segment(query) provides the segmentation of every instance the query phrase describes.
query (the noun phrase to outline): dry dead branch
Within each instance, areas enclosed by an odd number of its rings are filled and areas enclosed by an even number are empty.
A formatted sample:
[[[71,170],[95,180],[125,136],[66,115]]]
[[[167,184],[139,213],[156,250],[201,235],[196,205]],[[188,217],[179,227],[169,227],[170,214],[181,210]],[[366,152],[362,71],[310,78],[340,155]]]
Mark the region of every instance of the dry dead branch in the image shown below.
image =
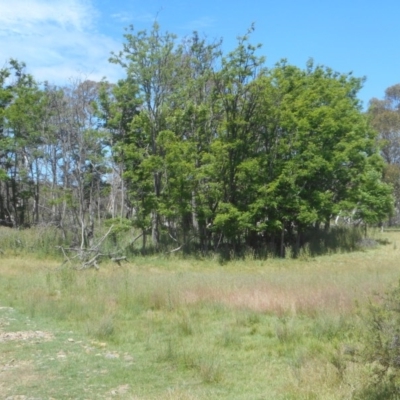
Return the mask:
[[[99,271],[99,263],[102,258],[107,258],[121,266],[121,261],[126,260],[126,256],[121,256],[116,253],[104,253],[100,252],[101,245],[111,232],[112,232],[113,224],[108,230],[104,236],[94,245],[89,248],[71,247],[66,248],[61,246],[56,246],[63,252],[64,260],[60,267],[68,263],[77,269],[81,270],[90,268],[94,268]]]

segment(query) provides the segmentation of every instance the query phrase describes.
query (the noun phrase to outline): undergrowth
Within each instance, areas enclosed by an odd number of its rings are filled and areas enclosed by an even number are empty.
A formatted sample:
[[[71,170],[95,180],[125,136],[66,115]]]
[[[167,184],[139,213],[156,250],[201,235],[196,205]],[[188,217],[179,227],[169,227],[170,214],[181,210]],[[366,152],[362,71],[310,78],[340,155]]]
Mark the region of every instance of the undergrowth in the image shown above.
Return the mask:
[[[128,225],[120,223],[112,227],[107,225],[96,227],[94,243],[101,241],[101,253],[105,255],[98,261],[103,261],[108,259],[107,255],[128,257],[128,258],[145,256],[152,257],[175,257],[192,258],[202,260],[217,260],[221,264],[236,260],[245,260],[249,261],[270,259],[280,257],[277,245],[266,243],[260,247],[255,248],[244,246],[234,249],[223,243],[208,251],[202,251],[194,241],[189,248],[182,247],[180,251],[171,253],[171,248],[166,244],[161,243],[158,250],[153,248],[149,242],[144,249],[140,241],[134,239],[140,236],[137,231]],[[310,230],[301,234],[300,248],[294,239],[285,244],[284,258],[297,258],[306,262],[316,256],[356,251],[382,244],[390,244],[387,240],[379,237],[379,232],[373,229],[368,230],[368,238],[365,238],[365,230],[358,227],[350,227],[334,226],[328,230]],[[80,244],[73,242],[72,238],[64,236],[61,230],[51,226],[38,226],[25,229],[13,229],[0,227],[0,254],[22,255],[27,254],[33,257],[40,258],[50,257],[60,259],[65,261],[64,252],[68,253],[68,249],[80,250]]]

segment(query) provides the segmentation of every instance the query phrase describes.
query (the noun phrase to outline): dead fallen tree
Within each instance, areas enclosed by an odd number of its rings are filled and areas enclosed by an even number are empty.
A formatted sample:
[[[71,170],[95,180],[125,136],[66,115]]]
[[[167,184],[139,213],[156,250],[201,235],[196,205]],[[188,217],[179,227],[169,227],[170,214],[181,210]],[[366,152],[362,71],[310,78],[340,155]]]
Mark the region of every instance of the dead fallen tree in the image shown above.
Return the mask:
[[[105,253],[101,251],[101,245],[112,231],[113,227],[112,225],[105,235],[95,244],[89,248],[77,247],[70,247],[56,246],[62,252],[64,259],[60,267],[60,268],[67,264],[79,270],[94,268],[99,271],[99,262],[105,258],[117,263],[120,267],[122,261],[126,261],[127,257],[117,253]]]

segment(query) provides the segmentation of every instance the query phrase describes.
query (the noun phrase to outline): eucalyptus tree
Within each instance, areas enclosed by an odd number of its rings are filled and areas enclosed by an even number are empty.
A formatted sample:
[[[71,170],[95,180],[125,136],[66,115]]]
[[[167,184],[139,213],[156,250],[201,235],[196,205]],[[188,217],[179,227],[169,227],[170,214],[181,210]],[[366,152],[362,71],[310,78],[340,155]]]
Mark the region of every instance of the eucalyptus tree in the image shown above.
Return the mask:
[[[376,98],[371,99],[368,112],[371,118],[371,123],[378,133],[382,148],[382,154],[387,164],[396,164],[400,165],[400,84],[396,84],[386,89],[384,99],[380,100]]]
[[[50,121],[52,132],[52,136],[48,138],[48,158],[51,168],[51,183],[52,199],[49,203],[57,207],[57,223],[62,227],[64,231],[74,235],[77,242],[79,240],[81,249],[89,245],[94,233],[96,218],[103,218],[106,206],[103,199],[106,183],[104,179],[107,173],[107,134],[100,126],[94,103],[98,101],[99,95],[99,83],[87,80],[83,81],[79,79],[71,82],[69,86],[50,88],[47,92],[51,109],[51,116]]]
[[[0,162],[2,172],[0,178],[3,182],[0,197],[0,219],[12,218],[16,226],[39,222],[39,203],[40,199],[39,192],[41,177],[41,152],[42,138],[47,128],[45,121],[46,98],[31,75],[26,73],[24,64],[14,60],[10,60],[10,65],[1,71],[0,75],[1,87],[1,100],[0,117],[1,121],[0,144]]]
[[[11,68],[7,67],[0,70],[0,220],[10,220],[11,216],[9,209],[10,200],[9,187],[9,176],[8,174],[10,166],[9,157],[9,140],[7,136],[6,116],[5,115],[6,110],[12,101],[14,96],[13,91],[13,85],[9,83],[10,76],[12,72]]]
[[[373,98],[370,102],[368,112],[369,117],[370,115],[372,125],[378,133],[378,140],[381,147],[381,153],[386,163],[385,170],[385,180],[393,186],[395,198],[396,208],[398,214],[400,207],[400,84],[396,84],[386,89],[384,99]]]
[[[121,219],[130,214],[132,208],[129,203],[129,199],[126,193],[124,173],[125,169],[125,155],[124,146],[129,143],[129,139],[130,125],[134,117],[138,112],[138,108],[140,101],[137,97],[138,90],[136,85],[128,76],[126,79],[120,80],[115,84],[111,84],[106,81],[101,81],[98,102],[94,103],[97,115],[102,123],[103,127],[109,132],[108,141],[108,149],[112,156],[110,162],[110,170],[111,168],[110,181],[109,211],[112,219],[118,218]]]

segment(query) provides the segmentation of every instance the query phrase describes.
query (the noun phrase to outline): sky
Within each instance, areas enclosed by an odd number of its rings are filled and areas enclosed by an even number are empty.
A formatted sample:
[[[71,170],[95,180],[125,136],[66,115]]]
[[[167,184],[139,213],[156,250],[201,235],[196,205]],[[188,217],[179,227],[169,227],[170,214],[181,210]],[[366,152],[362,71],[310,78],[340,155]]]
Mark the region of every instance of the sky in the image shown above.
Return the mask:
[[[47,81],[61,86],[76,78],[98,80],[104,77],[112,82],[124,76],[123,70],[108,62],[111,52],[118,52],[122,48],[124,29],[132,24],[136,30],[150,29],[154,21],[158,22],[162,31],[168,31],[183,39],[195,30],[212,41],[223,38],[223,52],[229,52],[235,48],[237,37],[246,33],[253,22],[256,28],[250,39],[253,44],[263,44],[258,54],[266,57],[267,67],[272,67],[283,58],[301,68],[305,68],[307,60],[312,58],[315,64],[325,65],[341,73],[352,72],[355,77],[367,77],[359,96],[365,108],[372,97],[383,98],[385,89],[400,82],[400,0],[334,0],[199,0],[195,1],[171,0],[0,0],[0,69],[11,58],[25,62],[28,70],[39,82]]]

